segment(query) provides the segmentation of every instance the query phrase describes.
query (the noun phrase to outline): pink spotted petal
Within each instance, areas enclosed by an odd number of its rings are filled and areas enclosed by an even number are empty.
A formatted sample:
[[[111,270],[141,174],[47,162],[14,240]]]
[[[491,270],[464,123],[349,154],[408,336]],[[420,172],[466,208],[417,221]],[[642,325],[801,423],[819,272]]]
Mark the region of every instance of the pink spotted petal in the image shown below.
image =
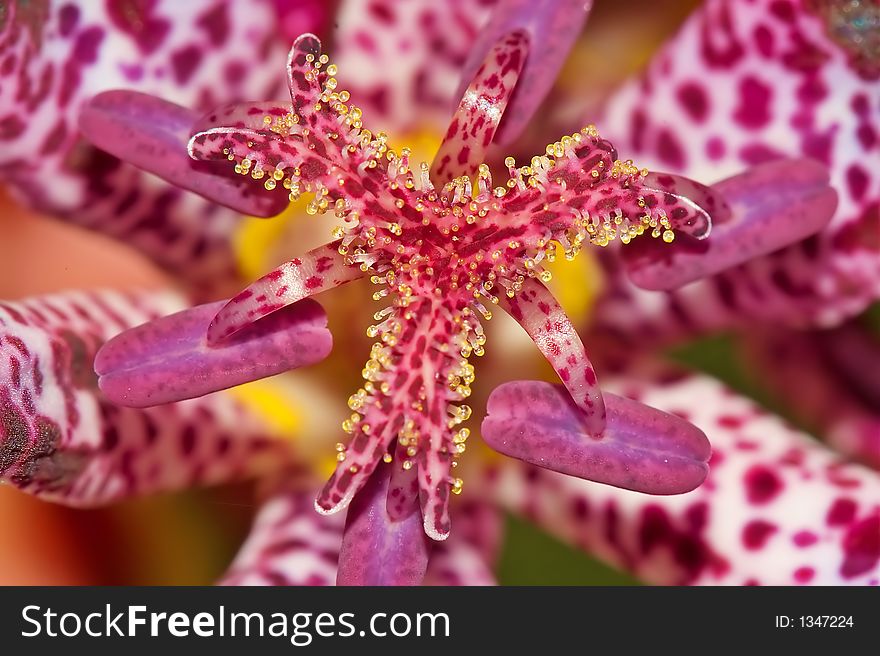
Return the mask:
[[[498,132],[497,142],[507,144],[515,140],[528,123],[553,84],[592,7],[592,0],[500,0],[496,4],[488,24],[481,30],[463,70],[462,80],[457,97],[461,96],[489,52],[504,35],[516,30],[524,31],[532,45],[508,113]]]
[[[507,460],[490,465],[483,490],[505,508],[522,514],[552,534],[649,583],[663,585],[878,585],[880,578],[880,477],[876,472],[846,462],[808,436],[787,426],[784,422],[706,376],[676,374],[662,368],[650,376],[640,371],[618,382],[619,388],[664,411],[685,413],[690,421],[704,429],[713,446],[711,470],[704,484],[688,494],[668,497],[650,497],[584,481]]]
[[[389,473],[387,465],[374,473],[370,480],[355,497],[349,509],[339,560],[339,572],[337,581],[338,585],[418,585],[422,583],[428,562],[429,544],[423,531],[421,518],[417,506],[413,506],[411,511],[407,516],[394,520],[387,514],[386,505],[389,483]]]
[[[230,238],[241,215],[198,198],[90,145],[76,126],[82,107],[93,97],[112,88],[154,94],[198,112],[240,98],[277,97],[283,90],[283,78],[269,62],[280,61],[289,42],[276,38],[277,23],[269,3],[236,3],[223,0],[194,0],[190,2],[101,3],[94,11],[78,3],[4,3],[4,36],[0,48],[4,69],[0,100],[0,116],[3,123],[0,156],[3,181],[14,196],[44,214],[111,237],[134,247],[200,294],[214,298],[230,293],[227,285],[238,277]],[[170,143],[164,131],[153,143],[166,149]]]
[[[24,491],[49,500],[75,506],[91,506],[110,503],[130,496],[220,483],[267,471],[289,462],[292,454],[284,442],[272,442],[265,424],[229,398],[219,395],[146,410],[118,407],[99,393],[91,362],[102,341],[121,330],[180,308],[184,300],[171,295],[96,292],[60,294],[0,304],[0,479]]]
[[[500,386],[490,396],[482,429],[483,439],[493,448],[506,455],[575,477],[651,494],[680,494],[697,488],[707,476],[710,447],[703,432],[686,421],[631,400],[605,392],[608,411],[608,423],[601,437],[592,437],[584,431],[579,410],[561,387],[538,381],[518,381]]]
[[[359,268],[348,265],[339,253],[335,243],[317,248],[282,265],[252,284],[225,304],[211,321],[207,331],[208,343],[213,345],[235,334],[255,322],[301,300],[361,277],[363,273]]]
[[[140,168],[155,174],[176,186],[192,191],[208,199],[243,213],[261,216],[271,216],[280,212],[286,205],[283,198],[268,193],[256,186],[226,174],[227,170],[217,170],[194,162],[187,156],[186,147],[197,120],[197,114],[188,109],[146,94],[130,91],[118,90],[100,93],[85,104],[79,116],[79,128],[94,145]]]
[[[827,168],[812,159],[780,160],[756,166],[737,176],[724,180],[714,186],[715,191],[723,196],[730,208],[730,217],[726,220],[714,219],[713,235],[703,243],[683,240],[666,248],[659,248],[656,242],[641,240],[623,253],[633,282],[644,289],[673,289],[768,254],[800,241],[822,230],[831,219],[837,206],[837,193],[829,186]]]
[[[595,370],[587,357],[584,346],[571,321],[548,289],[536,279],[528,279],[523,284],[522,291],[511,299],[503,298],[503,306],[523,327],[552,366],[577,406],[581,411],[581,422],[587,433],[596,436],[601,435],[605,427],[606,411],[601,391],[598,386]]]
[[[206,339],[207,327],[221,305],[222,301],[192,308],[142,325],[119,334],[102,347],[94,362],[101,390],[114,402],[131,407],[146,407],[195,397],[318,362],[329,353],[333,339],[326,327],[326,315],[316,302],[306,301],[256,324],[219,346],[208,346]]]
[[[347,86],[376,129],[398,134],[431,126],[444,130],[463,90],[456,89],[462,74],[462,67],[489,16],[493,2],[482,0],[446,0],[442,2],[419,0],[402,3],[397,0],[373,0],[369,2],[345,2],[341,4],[333,36],[336,61],[349,79]],[[479,58],[464,85],[469,83],[483,58]]]
[[[278,18],[278,28],[283,38],[290,42],[304,32],[322,33],[326,30],[334,29],[334,18],[338,12],[340,0],[271,0]]]
[[[876,3],[863,2],[850,12],[846,3],[757,1],[753,2],[704,2],[650,63],[642,79],[629,81],[610,99],[599,124],[616,145],[642,165],[703,177],[708,170],[718,177],[734,175],[748,167],[782,157],[810,157],[826,166],[839,201],[833,220],[815,237],[756,259],[664,298],[653,295],[645,299],[644,311],[630,311],[628,330],[679,316],[695,330],[733,327],[759,320],[795,326],[829,327],[857,315],[880,296],[880,169],[876,165],[880,116],[876,76],[865,70],[855,53],[875,42],[859,33],[857,25],[870,32]]]
[[[343,527],[343,516],[326,517],[314,513],[312,505],[313,494],[291,485],[279,485],[261,505],[247,539],[240,549],[229,569],[218,582],[219,585],[240,586],[314,586],[333,585],[337,575],[337,564]]]
[[[477,170],[477,166],[485,160],[486,151],[491,143],[501,121],[529,52],[529,38],[524,31],[515,31],[499,39],[488,52],[483,63],[476,71],[473,79],[463,94],[460,104],[453,117],[432,165],[431,176],[434,183],[441,186],[462,175],[473,176]]]

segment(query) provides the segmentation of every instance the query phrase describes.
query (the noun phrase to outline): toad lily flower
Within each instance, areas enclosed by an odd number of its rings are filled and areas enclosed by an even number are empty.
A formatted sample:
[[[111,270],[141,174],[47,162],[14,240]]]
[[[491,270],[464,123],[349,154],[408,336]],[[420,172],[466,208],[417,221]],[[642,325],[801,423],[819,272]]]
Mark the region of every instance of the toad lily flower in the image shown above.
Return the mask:
[[[556,242],[572,258],[584,244],[603,245],[618,267],[617,245],[635,280],[653,290],[697,279],[813,237],[836,211],[837,161],[730,161],[724,175],[755,167],[709,188],[674,174],[644,174],[590,127],[553,143],[524,167],[509,159],[504,181],[496,187],[485,163],[501,164],[487,147],[511,144],[535,110],[590,9],[584,1],[342,2],[337,42],[346,74],[358,65],[352,94],[340,91],[336,72],[312,35],[298,39],[288,62],[292,102],[223,106],[202,117],[190,108],[271,95],[270,45],[242,62],[240,44],[244,31],[272,44],[264,4],[230,26],[229,39],[205,50],[192,85],[164,84],[151,76],[183,43],[173,38],[155,51],[141,81],[94,75],[88,64],[64,119],[121,162],[87,147],[70,129],[71,151],[113,162],[112,175],[99,174],[103,196],[75,194],[63,214],[123,236],[203,291],[230,277],[229,208],[266,216],[303,194],[310,214],[332,213],[341,225],[331,243],[292,259],[231,300],[184,310],[181,298],[106,293],[40,298],[3,306],[0,312],[0,477],[43,498],[80,505],[108,502],[132,494],[220,482],[255,473],[265,477],[266,502],[223,584],[492,583],[503,507],[523,514],[553,533],[647,580],[661,583],[876,582],[876,475],[814,446],[799,455],[806,438],[704,377],[645,373],[636,344],[649,345],[661,332],[643,317],[655,291],[636,293],[609,266],[610,302],[598,309],[615,331],[591,336],[599,369],[623,374],[601,391],[579,335],[545,285]],[[366,275],[385,302],[368,334],[376,339],[345,425],[352,441],[338,445],[336,473],[322,489],[295,450],[269,439],[272,431],[217,390],[321,360],[331,348],[322,313],[309,297]],[[481,435],[494,449],[520,460],[464,458],[473,368],[468,358],[485,352],[485,323],[496,303],[518,321],[552,365],[563,387],[532,381],[506,382],[491,395]],[[166,11],[176,39],[206,38],[200,15],[227,2],[134,4],[131,36],[115,34],[96,60],[115,59],[137,35],[149,42]],[[433,166],[412,164],[413,153],[392,149],[383,133],[366,131],[356,99],[383,128],[418,128],[448,108],[462,69],[461,102]],[[35,122],[13,144],[18,163],[5,169],[18,190],[37,188],[19,167],[62,172],[71,189],[94,184],[89,166],[69,174],[54,158],[34,159],[47,124]],[[86,28],[106,17],[89,9],[67,34],[56,11],[38,53],[64,60]],[[622,113],[604,118],[631,152],[648,152]],[[230,86],[209,74],[237,63],[253,74]],[[305,7],[300,16],[315,16],[332,4],[276,1],[277,8]],[[475,491],[447,507],[465,469]],[[520,363],[514,372],[492,367],[488,377],[526,376]],[[718,444],[707,483],[708,444],[702,430]],[[20,27],[0,46],[32,42]],[[693,165],[692,176],[719,175],[711,166]],[[795,569],[779,567],[793,552],[803,557]],[[608,336],[635,337],[610,349]],[[796,505],[803,493],[815,508]]]
[[[557,241],[572,259],[586,242],[604,246],[615,240],[626,243],[644,233],[670,243],[678,231],[700,240],[711,232],[709,211],[723,211],[724,201],[704,186],[672,175],[650,174],[619,158],[614,148],[590,127],[552,144],[524,168],[507,158],[509,178],[498,187],[480,156],[492,140],[529,50],[528,33],[514,30],[494,45],[466,91],[433,164],[412,167],[409,150],[393,151],[384,135],[364,128],[361,111],[339,87],[336,70],[312,34],[298,38],[289,55],[288,75],[292,104],[228,106],[208,115],[188,147],[193,158],[234,162],[235,171],[295,200],[305,193],[314,195],[306,210],[311,214],[332,212],[345,223],[334,232],[335,241],[288,262],[247,288],[217,312],[206,332],[208,352],[297,301],[367,274],[379,288],[373,299],[392,301],[377,313],[367,336],[377,338],[363,372],[366,383],[348,401],[354,414],[342,427],[353,436],[348,445],[338,445],[337,469],[316,500],[317,511],[329,514],[344,509],[360,491],[367,506],[382,498],[389,526],[402,531],[420,505],[423,531],[434,540],[445,540],[450,533],[449,494],[461,492],[462,482],[453,472],[471,431],[458,427],[472,415],[466,400],[475,374],[468,357],[483,354],[486,339],[481,321],[492,318],[491,306],[500,304],[525,328],[567,387],[571,409],[534,399],[542,409],[532,423],[498,420],[485,435],[492,446],[518,457],[583,478],[657,494],[675,494],[694,488],[705,477],[708,445],[701,431],[669,415],[602,393],[578,335],[542,281],[549,279],[542,262],[555,256]],[[140,405],[194,396],[229,385],[228,379],[199,379],[199,385],[172,385],[180,343],[175,328],[190,320],[188,312],[113,338],[102,350],[97,359],[101,387],[108,397],[123,404]],[[90,108],[110,136],[124,105],[154,101],[117,93],[94,98]],[[375,534],[376,513],[353,513],[347,535],[365,550]],[[145,377],[137,355],[149,351],[157,377]],[[389,465],[379,478],[370,476],[383,461]],[[362,514],[367,519],[360,538],[356,527]],[[127,362],[125,369],[104,365],[112,361]],[[200,350],[191,354],[197,362],[207,351]]]

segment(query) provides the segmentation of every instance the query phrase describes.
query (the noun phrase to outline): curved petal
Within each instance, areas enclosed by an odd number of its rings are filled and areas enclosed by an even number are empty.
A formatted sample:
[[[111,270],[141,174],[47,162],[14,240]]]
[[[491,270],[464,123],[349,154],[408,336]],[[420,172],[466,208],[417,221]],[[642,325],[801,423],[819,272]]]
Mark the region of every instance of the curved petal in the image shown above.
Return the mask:
[[[349,509],[341,548],[337,584],[342,585],[418,585],[422,583],[427,565],[430,546],[424,532],[422,519],[417,505],[413,504],[408,515],[397,519],[391,518],[387,512],[386,503],[389,487],[390,472],[386,466],[375,471],[368,482],[355,496]]]
[[[620,390],[658,408],[682,415],[705,431],[714,446],[710,472],[705,484],[688,494],[666,497],[650,497],[588,482],[508,461],[492,464],[486,473],[485,489],[501,506],[523,514],[550,532],[651,584],[710,585],[879,584],[880,576],[880,477],[871,470],[847,463],[807,436],[706,376],[688,375],[661,368],[652,373],[633,371],[617,382]]]
[[[655,495],[680,494],[691,491],[703,483],[707,475],[710,446],[703,432],[686,421],[635,401],[604,392],[609,421],[600,436],[589,435],[582,427],[580,410],[561,387],[538,381],[517,381],[502,385],[494,390],[488,400],[486,417],[481,426],[482,437],[490,447],[508,456],[579,478]]]
[[[530,51],[528,35],[521,31],[514,31],[502,37],[489,49],[481,66],[477,69],[471,82],[464,92],[432,165],[431,176],[434,183],[441,187],[461,175],[472,176],[476,173],[478,165],[484,162],[487,149],[491,143],[515,88],[521,71]]]
[[[376,128],[394,134],[416,130],[442,131],[448,123],[449,114],[461,96],[456,90],[463,66],[491,10],[494,0],[447,0],[441,3],[430,0],[413,0],[403,3],[396,0],[373,0],[369,2],[343,2],[337,17],[334,46],[339,66],[350,74],[349,88]],[[465,86],[473,77],[473,73],[483,59],[481,55],[466,79]]]
[[[498,143],[508,144],[518,137],[552,86],[571,48],[578,36],[592,8],[592,0],[499,0],[495,5],[489,21],[481,30],[464,67],[458,97],[461,97],[480,64],[498,41],[507,33],[521,30],[527,35],[532,46],[509,111],[499,130]]]
[[[0,305],[0,478],[31,494],[70,505],[87,506],[103,504],[134,495],[237,479],[287,463],[292,455],[286,443],[271,441],[267,427],[228,397],[212,397],[149,410],[120,409],[99,393],[91,361],[103,340],[119,330],[182,306],[182,300],[171,295],[143,294],[133,296],[107,292],[93,292],[48,296]]]
[[[111,401],[130,407],[146,407],[200,396],[320,361],[329,353],[333,340],[326,326],[326,315],[317,303],[306,300],[284,312],[276,313],[218,346],[208,345],[206,336],[207,327],[224,301],[194,307],[132,328],[114,337],[103,346],[95,358],[95,368],[101,390]]]
[[[322,516],[315,513],[312,506],[313,495],[292,485],[283,485],[273,491],[262,504],[247,539],[240,549],[229,569],[218,582],[219,585],[240,586],[312,586],[333,585],[336,577],[343,523],[343,516]]]
[[[363,271],[347,262],[338,252],[337,244],[333,243],[315,249],[282,265],[253,283],[222,306],[211,321],[207,331],[207,342],[213,345],[235,334],[250,325],[277,311],[301,300],[364,276]]]
[[[587,434],[600,436],[605,427],[606,411],[601,391],[598,385],[595,371],[587,357],[583,343],[564,311],[548,289],[538,280],[530,278],[524,281],[522,291],[512,298],[504,298],[501,303],[511,316],[519,322],[554,369],[581,413],[581,421]]]

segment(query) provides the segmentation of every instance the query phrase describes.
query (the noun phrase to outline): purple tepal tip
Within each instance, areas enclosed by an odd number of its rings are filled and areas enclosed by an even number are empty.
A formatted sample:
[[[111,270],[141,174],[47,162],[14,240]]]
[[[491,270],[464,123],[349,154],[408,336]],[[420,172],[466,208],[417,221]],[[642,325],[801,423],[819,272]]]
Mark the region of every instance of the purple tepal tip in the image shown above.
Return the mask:
[[[614,486],[656,495],[680,494],[694,489],[702,483],[708,472],[707,462],[712,451],[704,433],[688,422],[633,400],[606,393],[607,425],[601,437],[593,438],[584,430],[581,410],[575,405],[563,387],[540,381],[514,381],[495,388],[488,401],[487,415],[482,424],[482,436],[489,446],[506,455],[561,473]]]
[[[225,301],[202,305],[137,326],[118,335],[106,343],[96,355],[95,368],[101,389],[110,400],[123,406],[146,407],[195,397],[315,363],[326,357],[332,347],[332,337],[326,326],[326,315],[316,301],[304,300],[252,324],[218,346],[208,346],[206,338],[207,327]]]

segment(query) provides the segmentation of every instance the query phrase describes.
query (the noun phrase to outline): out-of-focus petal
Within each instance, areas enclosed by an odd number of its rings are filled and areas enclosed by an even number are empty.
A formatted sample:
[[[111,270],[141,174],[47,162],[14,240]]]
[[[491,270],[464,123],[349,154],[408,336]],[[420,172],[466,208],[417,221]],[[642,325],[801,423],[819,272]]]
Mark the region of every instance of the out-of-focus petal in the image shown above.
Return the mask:
[[[493,44],[462,95],[460,103],[452,119],[432,165],[431,178],[439,187],[462,175],[472,176],[476,173],[478,165],[485,161],[487,149],[492,142],[515,88],[521,71],[530,51],[529,38],[524,31],[516,31],[500,36],[498,42]]]
[[[0,56],[7,65],[0,74],[0,173],[16,196],[42,212],[127,242],[201,291],[215,290],[236,276],[229,236],[239,217],[154,178],[85,143],[77,130],[77,119],[84,101],[107,89],[131,89],[154,94],[188,107],[203,109],[242,98],[269,98],[281,91],[283,80],[271,62],[283,62],[284,45],[273,40],[277,25],[269,3],[229,2],[222,0],[159,0],[148,3],[4,3],[8,9],[0,19]]]
[[[712,236],[700,242],[684,238],[667,247],[648,240],[639,240],[622,253],[631,280],[641,288],[655,290],[674,289],[776,251],[819,232],[831,220],[837,205],[837,194],[828,184],[828,173],[826,168],[814,160],[801,159],[797,160],[779,160],[752,167],[743,173],[715,184],[712,188],[726,201],[730,214],[727,218],[712,213]]]
[[[334,28],[335,18],[340,0],[270,0],[274,6],[279,21],[278,28],[282,39],[291,42],[299,35],[308,32],[322,35]]]
[[[811,157],[828,168],[840,202],[830,226],[814,237],[665,297],[665,302],[647,300],[630,313],[630,324],[650,322],[661,313],[671,311],[688,317],[695,328],[708,322],[726,327],[760,319],[798,325],[829,326],[860,312],[880,294],[880,167],[873,165],[880,153],[880,98],[877,77],[852,64],[851,47],[866,42],[855,30],[861,12],[877,11],[867,2],[849,16],[849,31],[834,23],[830,14],[812,9],[837,4],[792,0],[763,0],[751,3],[709,0],[687,21],[677,36],[656,56],[643,79],[629,83],[609,101],[600,125],[615,144],[647,165],[699,176],[709,170],[720,176],[733,175],[745,167],[781,157]]]
[[[518,137],[554,83],[570,49],[577,38],[592,8],[593,0],[500,0],[495,4],[489,22],[480,31],[463,70],[458,96],[462,96],[484,59],[499,40],[511,31],[524,31],[532,45],[508,112],[498,131],[497,142],[507,145]]]
[[[390,473],[388,466],[380,466],[354,498],[349,508],[339,560],[339,572],[337,581],[338,585],[420,585],[424,579],[430,547],[424,531],[422,517],[417,503],[410,504],[410,513],[396,519],[390,518],[387,509]]]
[[[71,505],[98,505],[136,494],[223,482],[275,467],[291,459],[288,445],[270,440],[266,426],[227,397],[212,397],[144,411],[116,407],[99,392],[91,364],[96,350],[110,334],[182,306],[181,299],[168,295],[127,295],[105,292],[64,294],[0,304],[0,474],[4,480],[29,493]]]
[[[650,494],[679,494],[693,490],[706,479],[710,446],[702,431],[686,421],[635,401],[604,392],[609,421],[600,435],[594,437],[584,429],[581,411],[562,387],[539,381],[517,381],[502,385],[494,390],[487,403],[487,415],[481,426],[481,433],[487,444],[505,455],[572,476]]]
[[[134,327],[112,338],[101,349],[94,360],[100,389],[112,401],[128,407],[145,407],[193,398],[318,362],[328,355],[332,345],[332,337],[326,327],[326,315],[315,301],[306,300],[254,324],[218,345],[208,345],[207,327],[225,301],[198,306]]]
[[[816,442],[710,378],[700,375],[682,375],[662,368],[650,377],[641,371],[611,386],[652,406],[681,415],[705,431],[713,447],[710,475],[701,487],[685,495],[666,497],[650,497],[587,482],[508,461],[491,464],[486,472],[486,490],[502,506],[522,514],[555,535],[644,580],[656,584],[736,585],[849,584],[878,585],[880,574],[880,478],[873,470],[846,463]]]
[[[199,117],[196,112],[153,96],[133,91],[116,90],[101,93],[86,102],[80,114],[78,126],[83,135],[94,145],[132,165],[157,175],[173,185],[193,192],[209,200],[239,212],[260,216],[272,216],[282,211],[287,204],[284,198],[274,195],[231,175],[230,171],[196,163],[188,156],[187,145]],[[261,122],[266,109],[261,105],[257,110]]]
[[[782,402],[794,418],[820,436],[838,452],[880,470],[880,402],[864,392],[868,376],[877,376],[880,369],[871,362],[880,352],[880,348],[854,324],[827,331],[803,332],[752,332],[745,339],[750,367],[760,381],[769,385],[775,398]],[[832,354],[851,349],[861,362],[854,377]]]
[[[219,581],[218,585],[243,586],[315,586],[334,585],[337,574],[337,564],[344,520],[344,516],[323,516],[314,512],[313,505],[314,491],[298,489],[295,485],[277,485],[277,489],[272,492],[262,504],[247,539],[228,570]]]
[[[495,0],[411,0],[404,2],[393,0],[347,0],[341,4],[335,33],[334,53],[340,68],[348,72],[348,87],[376,128],[397,136],[403,131],[444,129],[461,95],[456,93],[463,67]],[[472,71],[465,84],[474,76]]]

